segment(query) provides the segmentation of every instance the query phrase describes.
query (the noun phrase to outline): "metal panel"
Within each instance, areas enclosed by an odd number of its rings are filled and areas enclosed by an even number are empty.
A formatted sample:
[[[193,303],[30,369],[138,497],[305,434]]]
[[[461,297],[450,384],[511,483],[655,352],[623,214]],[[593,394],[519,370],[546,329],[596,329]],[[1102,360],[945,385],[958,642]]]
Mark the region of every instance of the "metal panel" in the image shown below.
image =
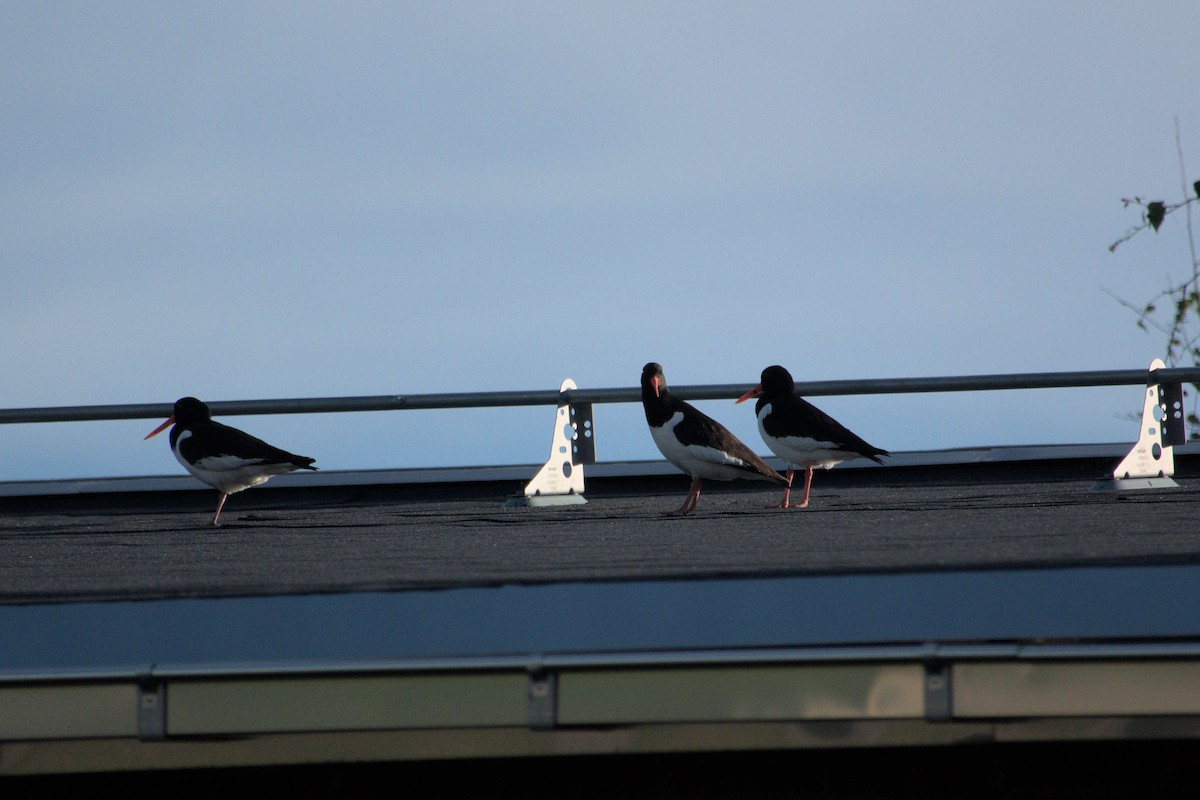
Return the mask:
[[[508,674],[428,675],[228,680],[171,683],[167,689],[167,736],[297,731],[395,729],[430,727],[528,725],[529,715],[527,673],[517,672]]]
[[[844,665],[745,667],[710,669],[599,670],[561,673],[558,684],[558,721],[560,725],[653,723],[659,722],[815,719],[889,719],[921,717],[924,713],[924,670],[918,665],[896,664],[883,666]]]
[[[874,659],[872,648],[907,643],[970,643],[1077,642],[1200,642],[1200,616],[1179,598],[1200,595],[1200,565],[1028,570],[995,570],[758,578],[505,585],[428,591],[350,593],[106,603],[65,603],[0,607],[0,682],[93,674],[143,676],[153,664],[153,677],[201,677],[219,672],[231,677],[268,671],[349,671],[363,665],[419,667],[522,662],[536,654],[541,663],[628,654],[644,660],[651,654],[737,653],[742,660],[787,649],[862,648],[860,662]]]
[[[136,736],[137,732],[138,691],[134,684],[113,684],[81,685],[24,685],[0,687],[0,740],[57,739],[84,737]]]
[[[955,718],[978,718],[1128,715],[1179,715],[1200,713],[1200,663],[1175,661],[1075,662],[966,663],[953,667],[953,706]]]

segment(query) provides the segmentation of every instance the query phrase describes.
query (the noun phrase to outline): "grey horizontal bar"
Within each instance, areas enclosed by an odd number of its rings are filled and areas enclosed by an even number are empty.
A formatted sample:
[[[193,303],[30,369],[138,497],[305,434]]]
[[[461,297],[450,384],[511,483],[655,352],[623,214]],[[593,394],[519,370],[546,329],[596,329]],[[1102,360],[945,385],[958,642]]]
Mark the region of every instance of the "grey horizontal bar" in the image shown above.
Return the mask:
[[[208,403],[214,414],[224,416],[309,413],[332,413],[401,410],[557,405],[561,402],[600,403],[631,403],[640,401],[640,388],[626,388],[519,391],[256,400],[217,401]],[[1148,384],[1151,375],[1145,370],[1096,371],[1035,373],[797,382],[797,392],[806,396],[947,392],[1089,387]],[[165,418],[172,413],[172,403],[132,404],[0,409],[0,424]],[[718,384],[671,387],[674,394],[686,400],[722,400],[739,398],[752,384]],[[1157,371],[1153,377],[1159,383],[1200,383],[1200,368],[1171,368]]]

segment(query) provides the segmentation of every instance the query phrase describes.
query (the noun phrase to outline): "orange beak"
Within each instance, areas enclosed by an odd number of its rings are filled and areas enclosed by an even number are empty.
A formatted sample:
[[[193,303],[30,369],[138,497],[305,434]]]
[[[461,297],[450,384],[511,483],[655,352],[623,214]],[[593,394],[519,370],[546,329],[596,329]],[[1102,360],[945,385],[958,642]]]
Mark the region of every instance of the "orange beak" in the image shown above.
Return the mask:
[[[145,436],[144,440],[151,438],[164,430],[173,424],[175,420],[173,416],[171,416],[154,430]]]
[[[763,392],[761,384],[748,391],[738,399],[734,403],[739,404],[749,399],[756,397]]]
[[[657,377],[653,377],[653,384],[656,397],[660,397],[659,386],[659,381]]]

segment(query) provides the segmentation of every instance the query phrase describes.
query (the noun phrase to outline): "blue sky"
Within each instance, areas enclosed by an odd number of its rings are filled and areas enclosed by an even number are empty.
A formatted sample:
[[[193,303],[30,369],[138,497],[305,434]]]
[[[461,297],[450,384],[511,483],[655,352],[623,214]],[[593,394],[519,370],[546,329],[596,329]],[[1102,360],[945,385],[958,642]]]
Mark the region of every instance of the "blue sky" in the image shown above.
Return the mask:
[[[1107,247],[1140,219],[1121,197],[1181,198],[1174,123],[1178,119],[1190,181],[1200,178],[1200,82],[1194,79],[1200,5],[1194,2],[916,3],[515,2],[295,3],[12,2],[0,4],[0,326],[0,408],[173,401],[183,394],[218,400],[553,389],[569,376],[582,388],[634,387],[645,361],[661,361],[672,385],[756,383],[762,367],[781,362],[800,380],[1145,368],[1164,349],[1112,295],[1142,303],[1188,269],[1185,229],[1175,220],[1110,252]],[[813,399],[871,443],[895,451],[1010,444],[1134,441],[1141,392],[1127,388]],[[384,413],[225,418],[330,470],[542,462],[550,446],[551,409]],[[141,441],[156,420],[0,426],[0,480],[178,473],[164,439]],[[637,405],[596,407],[597,450],[601,461],[658,457]],[[765,454],[749,407],[707,402],[701,406]]]

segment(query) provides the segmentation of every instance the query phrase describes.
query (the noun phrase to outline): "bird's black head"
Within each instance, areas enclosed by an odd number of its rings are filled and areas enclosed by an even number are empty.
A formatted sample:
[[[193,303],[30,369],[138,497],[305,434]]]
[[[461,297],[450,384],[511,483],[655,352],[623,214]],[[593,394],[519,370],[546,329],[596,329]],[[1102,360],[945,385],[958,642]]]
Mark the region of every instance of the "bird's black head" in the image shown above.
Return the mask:
[[[766,397],[779,396],[794,393],[796,384],[787,369],[778,365],[772,365],[763,370],[761,376],[761,386]]]
[[[657,397],[661,395],[666,389],[666,382],[662,366],[655,362],[649,362],[643,367],[641,378],[641,383],[643,398],[647,397],[647,394]]]
[[[186,425],[203,420],[211,419],[211,413],[209,408],[206,404],[194,397],[182,397],[175,402],[172,416],[177,424]]]
[[[211,414],[207,405],[193,397],[184,397],[176,401],[173,407],[173,414],[143,438],[148,440],[173,425],[182,426],[180,430],[198,422],[211,419]],[[176,430],[172,430],[172,445],[176,436]]]

